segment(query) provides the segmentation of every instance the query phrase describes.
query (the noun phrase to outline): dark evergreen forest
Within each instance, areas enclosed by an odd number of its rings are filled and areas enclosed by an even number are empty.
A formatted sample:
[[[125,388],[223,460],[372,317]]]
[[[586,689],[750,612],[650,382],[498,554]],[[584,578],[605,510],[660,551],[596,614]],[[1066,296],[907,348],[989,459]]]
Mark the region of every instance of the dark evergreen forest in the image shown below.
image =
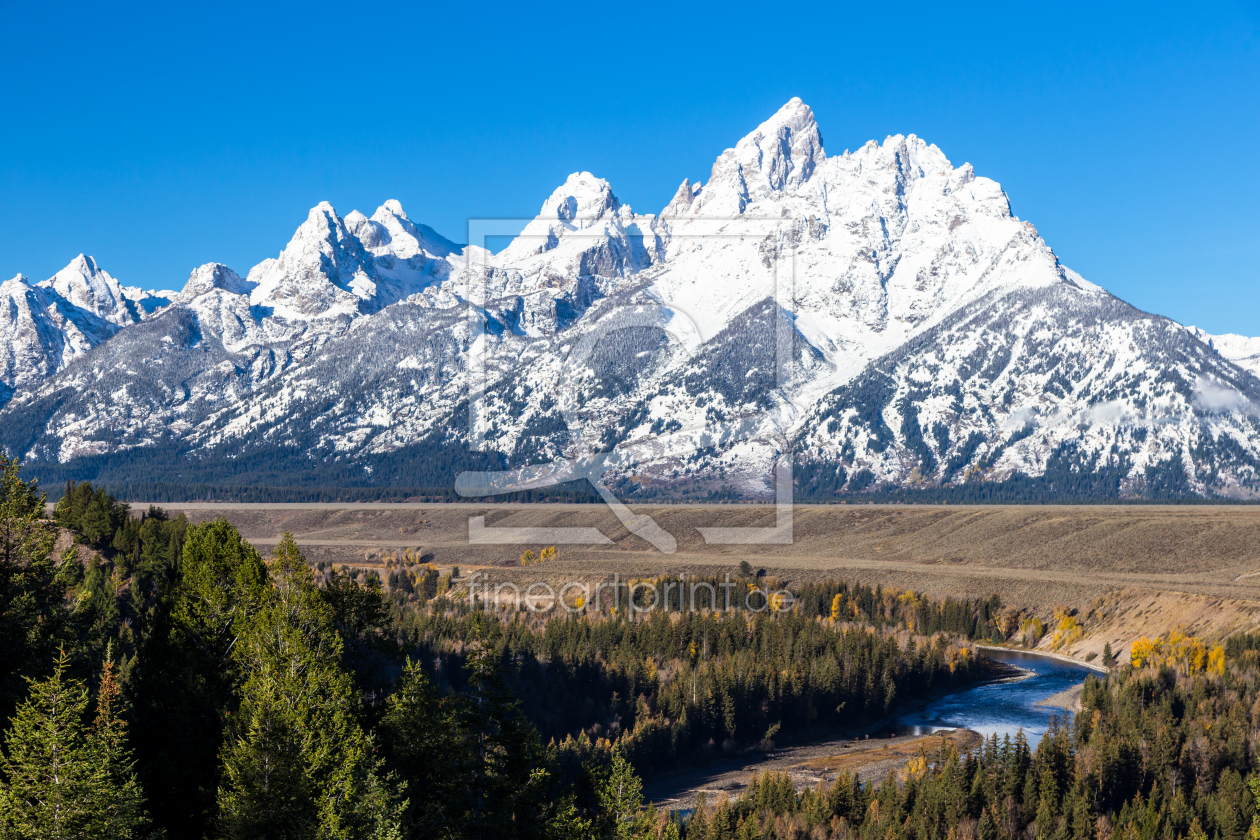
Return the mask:
[[[1237,636],[1211,651],[1189,638],[1135,644],[1133,662],[1085,685],[1081,712],[1031,749],[1023,737],[990,740],[972,752],[922,753],[901,771],[866,783],[844,774],[831,785],[797,791],[788,777],[766,774],[737,799],[708,802],[687,815],[657,813],[642,801],[643,776],[882,718],[900,704],[989,676],[971,642],[1007,637],[1022,615],[993,598],[959,602],[843,582],[803,585],[783,611],[581,609],[540,614],[470,603],[452,578],[386,587],[376,574],[309,565],[290,537],[264,558],[223,519],[194,526],[155,507],[137,514],[98,487],[70,484],[47,522],[42,493],[7,459],[0,466],[0,717],[6,725],[0,762],[0,838],[174,838],[782,838],[901,838],[953,840],[1241,840],[1251,832],[1260,790],[1256,750],[1260,721],[1260,634]],[[667,596],[676,578],[641,582]],[[739,579],[753,586],[757,574],[744,567]]]
[[[992,739],[970,754],[953,750],[921,755],[902,771],[876,784],[863,784],[843,773],[832,785],[797,791],[785,775],[765,774],[738,799],[704,806],[681,830],[686,838],[903,838],[954,840],[1003,840],[1011,838],[1060,838],[1064,840],[1208,840],[1242,840],[1260,835],[1256,738],[1260,700],[1260,665],[1253,636],[1247,645],[1232,643],[1221,673],[1187,673],[1177,666],[1125,667],[1103,679],[1089,678],[1083,692],[1081,710],[1070,725],[1053,728],[1033,751],[1023,737]]]
[[[938,602],[846,583],[799,589],[794,607],[779,613],[712,609],[673,614],[589,609],[543,615],[470,603],[453,588],[416,597],[384,589],[378,576],[309,565],[289,536],[264,558],[223,519],[193,526],[153,506],[137,515],[105,491],[87,484],[66,484],[51,522],[43,520],[44,496],[8,459],[0,465],[0,718],[7,724],[0,773],[0,837],[645,837],[683,829],[641,807],[640,776],[753,748],[777,738],[805,737],[819,727],[880,718],[904,701],[986,676],[968,638],[989,636],[997,602]]]

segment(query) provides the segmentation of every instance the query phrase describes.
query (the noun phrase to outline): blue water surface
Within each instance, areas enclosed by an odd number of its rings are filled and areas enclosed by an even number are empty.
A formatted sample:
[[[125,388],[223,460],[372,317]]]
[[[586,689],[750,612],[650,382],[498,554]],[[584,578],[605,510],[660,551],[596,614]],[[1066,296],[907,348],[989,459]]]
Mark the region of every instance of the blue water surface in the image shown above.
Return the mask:
[[[984,650],[985,657],[1035,672],[1026,679],[988,683],[940,698],[924,707],[897,717],[889,724],[870,734],[871,738],[901,735],[923,735],[944,729],[968,728],[988,737],[995,734],[1000,739],[1008,735],[1013,738],[1022,729],[1031,747],[1035,747],[1056,716],[1062,723],[1070,720],[1071,714],[1064,709],[1036,705],[1038,701],[1084,681],[1093,671],[1083,666],[1020,651]]]

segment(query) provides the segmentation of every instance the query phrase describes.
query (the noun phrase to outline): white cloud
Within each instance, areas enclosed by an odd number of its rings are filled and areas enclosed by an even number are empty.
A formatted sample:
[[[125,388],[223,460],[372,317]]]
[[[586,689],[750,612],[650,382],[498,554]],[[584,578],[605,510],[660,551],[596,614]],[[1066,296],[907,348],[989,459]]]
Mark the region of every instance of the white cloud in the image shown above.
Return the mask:
[[[1129,406],[1120,401],[1109,401],[1089,407],[1082,412],[1082,419],[1092,425],[1110,425],[1119,423],[1129,418]]]
[[[1215,413],[1230,413],[1237,412],[1255,415],[1255,410],[1250,401],[1235,388],[1206,377],[1198,377],[1194,391],[1194,403],[1200,409]]]
[[[1026,426],[1030,424],[1036,425],[1039,419],[1036,407],[1022,407],[1009,415],[1007,419],[1002,425],[1006,431],[1020,431]]]

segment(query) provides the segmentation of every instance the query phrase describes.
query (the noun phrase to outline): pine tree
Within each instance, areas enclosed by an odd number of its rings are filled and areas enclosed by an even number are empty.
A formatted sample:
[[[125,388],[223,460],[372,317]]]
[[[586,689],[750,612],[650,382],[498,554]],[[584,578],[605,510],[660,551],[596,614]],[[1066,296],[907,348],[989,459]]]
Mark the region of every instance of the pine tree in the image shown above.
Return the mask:
[[[122,839],[134,836],[147,822],[142,793],[136,775],[132,755],[127,743],[127,723],[120,717],[121,692],[108,650],[96,699],[97,711],[92,733],[94,765],[103,789],[109,793],[97,803],[97,817],[106,822],[106,836]]]
[[[219,519],[190,529],[185,540],[180,571],[180,590],[174,612],[181,629],[199,651],[215,664],[223,664],[257,609],[267,585],[267,569],[262,559],[226,519]]]
[[[1251,825],[1248,831],[1248,836],[1249,840],[1260,840],[1260,776],[1251,773],[1246,780],[1248,788],[1252,795],[1256,809]]]
[[[632,840],[644,833],[647,827],[642,810],[642,783],[620,748],[613,753],[609,776],[600,789],[600,803],[611,824],[612,836],[616,840]]]
[[[6,738],[6,756],[3,761],[4,786],[0,790],[0,815],[5,835],[17,838],[62,838],[84,834],[91,822],[90,769],[83,760],[87,744],[82,721],[88,702],[87,692],[80,682],[63,679],[67,661],[63,651],[50,678],[30,684],[30,697],[18,709]]]
[[[137,753],[155,821],[176,837],[203,837],[210,829],[216,806],[224,721],[236,703],[234,691],[243,678],[231,653],[262,602],[267,585],[267,571],[261,557],[225,519],[202,523],[178,535],[161,533],[166,519],[151,512],[140,532],[147,553],[151,545],[163,540],[162,553],[174,548],[177,536],[183,549],[168,567],[164,558],[151,559],[155,566],[170,568],[171,578],[160,583],[157,601],[140,647],[139,662],[126,687],[134,713]],[[142,552],[142,568],[151,562]]]
[[[7,565],[29,562],[50,552],[56,535],[40,521],[43,515],[46,498],[39,490],[37,481],[25,482],[20,475],[20,463],[15,459],[10,459],[0,450],[0,563]]]
[[[91,545],[97,546],[102,544],[108,536],[112,536],[113,530],[110,522],[109,511],[99,497],[93,499],[88,505],[81,521],[80,528],[83,535]]]
[[[6,837],[51,840],[78,838],[107,840],[133,838],[146,822],[140,792],[125,743],[125,730],[115,711],[119,692],[109,666],[102,676],[100,704],[95,725],[89,729],[84,724],[89,695],[81,682],[65,677],[68,660],[63,651],[57,660],[52,676],[42,681],[31,681],[29,699],[19,707],[6,738],[6,756],[2,762],[4,782],[0,789],[0,834]]]
[[[982,810],[977,829],[977,834],[978,840],[998,840],[999,834],[997,827],[992,816],[991,809],[986,807]]]
[[[563,836],[574,827],[563,820],[570,802],[555,791],[538,735],[504,685],[499,652],[490,639],[486,616],[478,613],[472,628],[475,644],[467,663],[469,689],[456,711],[455,719],[464,743],[460,753],[467,761],[457,768],[462,795],[455,810],[462,816],[462,834],[471,840],[499,837],[529,838]]]
[[[447,835],[459,815],[451,813],[451,804],[460,798],[459,779],[450,771],[454,767],[469,764],[469,756],[461,752],[468,744],[457,734],[451,701],[445,701],[417,663],[408,660],[394,693],[387,702],[387,710],[380,727],[380,738],[390,769],[404,781],[409,795],[405,818],[406,834],[410,837],[433,837]]]
[[[223,755],[224,780],[218,795],[218,835],[228,838],[387,837],[397,835],[400,808],[382,775],[372,742],[356,721],[357,699],[350,676],[340,667],[342,644],[332,624],[331,615],[314,584],[314,575],[288,533],[276,547],[271,566],[272,585],[232,653],[245,680],[240,690],[241,706],[231,719]]]
[[[51,554],[56,538],[56,529],[41,521],[45,500],[35,481],[25,482],[20,475],[20,465],[0,452],[0,664],[0,725],[10,720],[18,703],[26,693],[26,679],[46,674],[58,646],[71,640],[69,617],[64,601],[64,583],[59,579]]]

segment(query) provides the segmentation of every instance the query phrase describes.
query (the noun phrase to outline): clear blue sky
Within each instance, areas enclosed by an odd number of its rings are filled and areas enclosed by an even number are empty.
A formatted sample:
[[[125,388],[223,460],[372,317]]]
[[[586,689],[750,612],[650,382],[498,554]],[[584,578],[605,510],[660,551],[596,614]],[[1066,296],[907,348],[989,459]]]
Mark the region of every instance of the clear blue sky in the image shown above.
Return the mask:
[[[915,133],[1004,186],[1019,217],[1031,220],[1066,264],[1136,305],[1215,332],[1260,333],[1260,2],[1188,4],[815,4],[644,4],[216,3],[141,5],[5,3],[5,83],[0,90],[0,277],[46,278],[83,250],[126,284],[179,288],[195,265],[221,260],[240,272],[279,252],[312,205],[327,199],[343,214],[397,197],[411,216],[462,242],[468,217],[530,216],[569,172],[583,169],[609,179],[619,197],[641,212],[659,212],[684,176],[706,180],[712,160],[795,94],[814,107],[830,154],[894,133]]]

